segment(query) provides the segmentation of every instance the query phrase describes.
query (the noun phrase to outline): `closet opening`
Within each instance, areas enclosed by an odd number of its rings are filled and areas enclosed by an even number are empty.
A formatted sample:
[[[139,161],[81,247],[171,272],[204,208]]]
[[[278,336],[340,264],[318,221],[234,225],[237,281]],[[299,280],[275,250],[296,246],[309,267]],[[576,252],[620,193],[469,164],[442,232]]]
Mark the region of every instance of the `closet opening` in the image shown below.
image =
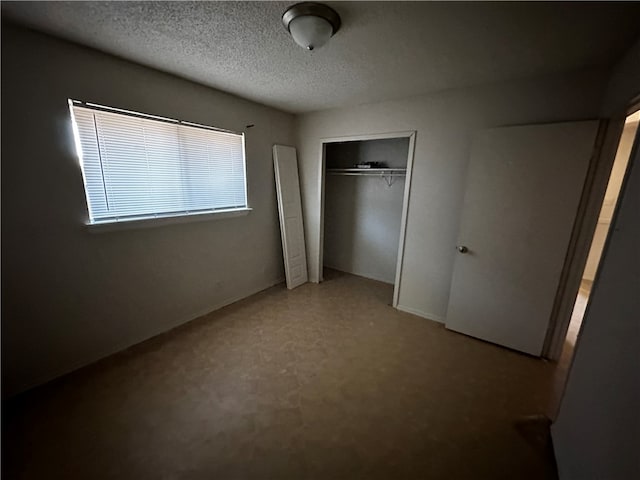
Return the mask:
[[[324,268],[352,274],[394,285],[393,298],[388,299],[395,308],[398,302],[408,207],[415,137],[415,132],[394,133],[326,139],[322,140],[320,234],[318,262],[319,282],[324,280]]]

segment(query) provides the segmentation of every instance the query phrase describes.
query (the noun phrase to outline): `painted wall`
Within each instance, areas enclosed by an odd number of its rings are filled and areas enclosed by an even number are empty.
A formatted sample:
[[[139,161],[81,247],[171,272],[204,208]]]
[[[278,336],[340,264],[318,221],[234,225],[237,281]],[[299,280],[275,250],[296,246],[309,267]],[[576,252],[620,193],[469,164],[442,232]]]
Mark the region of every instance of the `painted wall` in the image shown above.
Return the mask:
[[[602,479],[621,480],[640,477],[640,463],[638,459],[638,447],[640,443],[640,373],[639,369],[640,335],[640,298],[638,294],[640,283],[640,255],[637,250],[640,240],[640,216],[637,209],[640,204],[640,148],[631,161],[629,177],[620,200],[621,204],[609,243],[605,248],[601,269],[591,295],[591,302],[584,318],[574,360],[556,423],[551,427],[560,480]],[[604,114],[623,114],[631,99],[640,95],[640,41],[638,41],[617,66],[612,76],[602,110]]]
[[[217,308],[279,282],[284,278],[271,152],[273,143],[293,144],[293,116],[104,54],[15,27],[2,25],[2,357],[4,394],[10,394],[50,379],[150,337]],[[164,116],[173,117],[240,131],[249,123],[256,126],[246,131],[249,206],[255,209],[248,216],[107,233],[90,233],[85,226],[87,210],[80,168],[75,154],[67,103],[69,97]]]
[[[417,131],[411,193],[409,204],[405,251],[400,287],[399,308],[438,321],[445,321],[464,184],[472,136],[479,129],[509,125],[540,123],[597,118],[607,79],[606,72],[584,71],[557,77],[515,82],[442,92],[437,94],[369,105],[304,114],[297,117],[297,135],[310,279],[317,281],[320,219],[319,171],[322,138],[410,130]]]
[[[592,281],[594,280],[599,261],[605,242],[611,221],[617,198],[621,187],[636,131],[638,122],[626,124],[622,135],[607,188],[605,196],[587,261],[584,272],[583,278]]]
[[[324,266],[389,283],[394,283],[396,271],[403,198],[405,182],[403,178],[396,178],[390,187],[383,179],[374,177],[327,175],[325,189]],[[330,144],[326,147],[326,168],[352,168],[357,162],[384,162],[386,167],[406,168],[409,138]]]

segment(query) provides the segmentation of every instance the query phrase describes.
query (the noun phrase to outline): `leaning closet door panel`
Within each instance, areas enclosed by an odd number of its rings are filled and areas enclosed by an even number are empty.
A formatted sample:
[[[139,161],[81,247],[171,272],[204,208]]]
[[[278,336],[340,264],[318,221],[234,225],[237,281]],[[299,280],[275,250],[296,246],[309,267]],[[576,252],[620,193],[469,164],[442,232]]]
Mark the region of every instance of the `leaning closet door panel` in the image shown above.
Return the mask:
[[[307,282],[308,278],[300,193],[296,149],[289,146],[273,145],[273,153],[274,169],[279,212],[287,288],[292,289]]]

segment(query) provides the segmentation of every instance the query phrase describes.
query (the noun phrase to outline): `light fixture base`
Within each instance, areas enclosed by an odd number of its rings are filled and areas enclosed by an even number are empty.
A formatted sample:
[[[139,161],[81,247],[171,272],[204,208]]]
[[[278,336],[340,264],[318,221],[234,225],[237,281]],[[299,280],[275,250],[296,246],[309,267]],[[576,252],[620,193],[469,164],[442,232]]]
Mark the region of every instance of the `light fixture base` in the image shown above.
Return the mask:
[[[300,16],[313,16],[325,19],[332,27],[333,31],[332,35],[334,35],[339,29],[341,25],[341,19],[337,12],[327,5],[313,2],[302,2],[289,7],[282,16],[282,21],[285,28],[291,33],[289,25],[290,26],[291,21]]]

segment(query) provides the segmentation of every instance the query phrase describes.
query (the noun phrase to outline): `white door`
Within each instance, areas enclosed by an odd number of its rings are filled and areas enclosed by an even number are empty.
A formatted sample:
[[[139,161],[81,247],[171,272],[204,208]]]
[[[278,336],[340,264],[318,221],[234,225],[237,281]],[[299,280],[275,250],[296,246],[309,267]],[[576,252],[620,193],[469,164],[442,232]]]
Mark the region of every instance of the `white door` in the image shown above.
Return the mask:
[[[552,311],[554,301],[587,171],[593,151],[598,121],[564,123],[498,128],[479,132],[472,148],[457,246],[451,245],[458,250],[455,261],[446,324],[449,329],[537,356],[541,354]]]
[[[273,152],[274,165],[283,251],[287,288],[292,289],[308,281],[305,244],[303,226],[299,182],[296,150],[292,147],[280,145],[273,145]]]

